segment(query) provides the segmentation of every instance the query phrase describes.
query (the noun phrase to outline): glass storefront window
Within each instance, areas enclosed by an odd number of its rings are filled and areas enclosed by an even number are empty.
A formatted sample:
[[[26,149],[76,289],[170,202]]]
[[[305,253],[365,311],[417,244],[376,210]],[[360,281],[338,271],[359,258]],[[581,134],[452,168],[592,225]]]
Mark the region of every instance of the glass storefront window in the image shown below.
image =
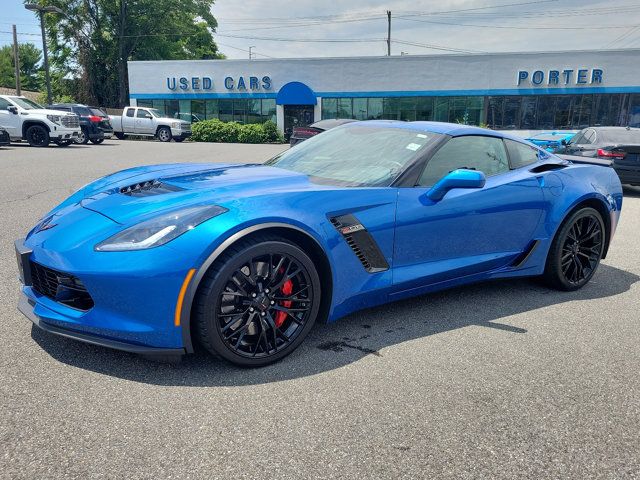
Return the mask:
[[[337,118],[352,118],[352,98],[338,98],[338,105]]]
[[[263,121],[270,120],[275,123],[276,121],[276,103],[275,99],[262,99],[262,111]]]
[[[322,119],[333,119],[337,118],[337,98],[322,98]]]
[[[198,121],[206,119],[205,100],[191,100],[191,112],[194,118],[193,119],[194,121]]]
[[[383,118],[383,98],[369,98],[367,103],[368,109],[367,115],[367,119],[379,119]]]
[[[360,120],[365,120],[368,118],[367,109],[367,98],[353,98],[353,118]]]
[[[216,98],[212,100],[206,100],[205,104],[206,106],[205,112],[206,114],[206,119],[219,119],[219,102]]]
[[[435,101],[434,116],[434,121],[447,122],[449,118],[449,112],[448,114],[449,106],[449,99],[446,97],[436,97]]]
[[[429,97],[419,97],[415,99],[416,101],[416,120],[429,121],[433,119],[433,104],[434,106],[433,98]]]
[[[229,99],[219,99],[218,102],[219,115],[219,119],[226,122],[234,120],[233,115],[233,100]]]

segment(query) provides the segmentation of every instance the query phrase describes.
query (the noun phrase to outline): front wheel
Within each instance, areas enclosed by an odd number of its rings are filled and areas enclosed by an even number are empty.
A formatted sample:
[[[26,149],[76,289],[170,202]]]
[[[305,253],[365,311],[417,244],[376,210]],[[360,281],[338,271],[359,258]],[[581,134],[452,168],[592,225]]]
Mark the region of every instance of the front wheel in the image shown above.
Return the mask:
[[[184,138],[174,138],[174,141],[178,143],[180,143],[184,141]]]
[[[194,309],[196,332],[201,344],[212,353],[240,366],[255,367],[267,365],[283,358],[298,347],[311,329],[318,315],[320,302],[320,282],[318,274],[311,258],[296,245],[283,238],[264,235],[244,242],[229,248],[206,274],[198,290]]]
[[[114,132],[114,136],[118,139],[121,140],[125,139],[125,134],[120,132]]]
[[[172,134],[170,129],[167,127],[160,127],[157,132],[157,135],[158,139],[162,142],[170,142],[172,138]]]
[[[103,143],[104,139],[102,138],[98,138],[100,139],[91,139],[91,143],[96,144],[94,145],[98,145],[102,143]]]
[[[549,285],[559,290],[572,291],[583,287],[593,276],[598,266],[604,251],[605,229],[602,217],[598,211],[592,208],[581,208],[564,221],[552,243],[548,256],[543,277]]]
[[[56,140],[55,142],[58,146],[62,147],[66,147],[72,144],[73,142],[73,140]]]
[[[49,145],[50,139],[49,133],[47,129],[43,126],[39,125],[32,125],[27,129],[26,134],[26,138],[30,146],[35,147],[45,147]]]

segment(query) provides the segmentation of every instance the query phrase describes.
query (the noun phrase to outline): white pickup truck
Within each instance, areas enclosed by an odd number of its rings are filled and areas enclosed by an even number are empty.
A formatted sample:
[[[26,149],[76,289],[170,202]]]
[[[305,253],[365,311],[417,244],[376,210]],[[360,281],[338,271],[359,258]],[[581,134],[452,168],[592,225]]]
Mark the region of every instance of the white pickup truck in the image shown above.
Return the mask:
[[[79,117],[72,113],[47,109],[22,96],[0,95],[0,126],[7,130],[12,141],[26,140],[32,147],[46,147],[52,142],[60,146],[68,146],[77,138],[81,130],[79,124]]]
[[[143,107],[125,107],[122,116],[109,116],[114,130],[114,134],[117,138],[122,139],[127,135],[147,136],[156,137],[163,142],[169,142],[173,139],[178,143],[191,136],[191,124],[182,120],[165,117],[156,109]]]

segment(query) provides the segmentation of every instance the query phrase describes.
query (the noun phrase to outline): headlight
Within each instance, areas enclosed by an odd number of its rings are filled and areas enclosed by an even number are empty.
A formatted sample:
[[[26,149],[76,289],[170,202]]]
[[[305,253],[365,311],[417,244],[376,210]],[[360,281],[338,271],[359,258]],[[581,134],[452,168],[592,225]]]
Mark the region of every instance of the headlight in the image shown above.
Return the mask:
[[[52,122],[57,124],[60,125],[61,120],[61,116],[57,115],[47,115],[47,119]]]
[[[163,245],[167,243],[202,223],[227,211],[225,207],[215,206],[202,206],[192,207],[162,215],[130,227],[100,243],[94,247],[96,251],[126,251],[147,249]]]
[[[172,124],[172,128],[176,128],[177,129],[181,128],[181,123],[177,122],[173,122]]]

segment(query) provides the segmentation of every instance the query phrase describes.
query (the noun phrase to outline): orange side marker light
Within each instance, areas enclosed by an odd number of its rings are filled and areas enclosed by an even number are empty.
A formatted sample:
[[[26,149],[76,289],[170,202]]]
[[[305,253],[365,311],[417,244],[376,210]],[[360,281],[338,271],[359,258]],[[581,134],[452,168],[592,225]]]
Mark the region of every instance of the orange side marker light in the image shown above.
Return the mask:
[[[181,315],[184,298],[188,287],[191,280],[197,269],[190,269],[187,274],[184,280],[180,290],[175,311],[174,324],[177,328],[181,323]]]

